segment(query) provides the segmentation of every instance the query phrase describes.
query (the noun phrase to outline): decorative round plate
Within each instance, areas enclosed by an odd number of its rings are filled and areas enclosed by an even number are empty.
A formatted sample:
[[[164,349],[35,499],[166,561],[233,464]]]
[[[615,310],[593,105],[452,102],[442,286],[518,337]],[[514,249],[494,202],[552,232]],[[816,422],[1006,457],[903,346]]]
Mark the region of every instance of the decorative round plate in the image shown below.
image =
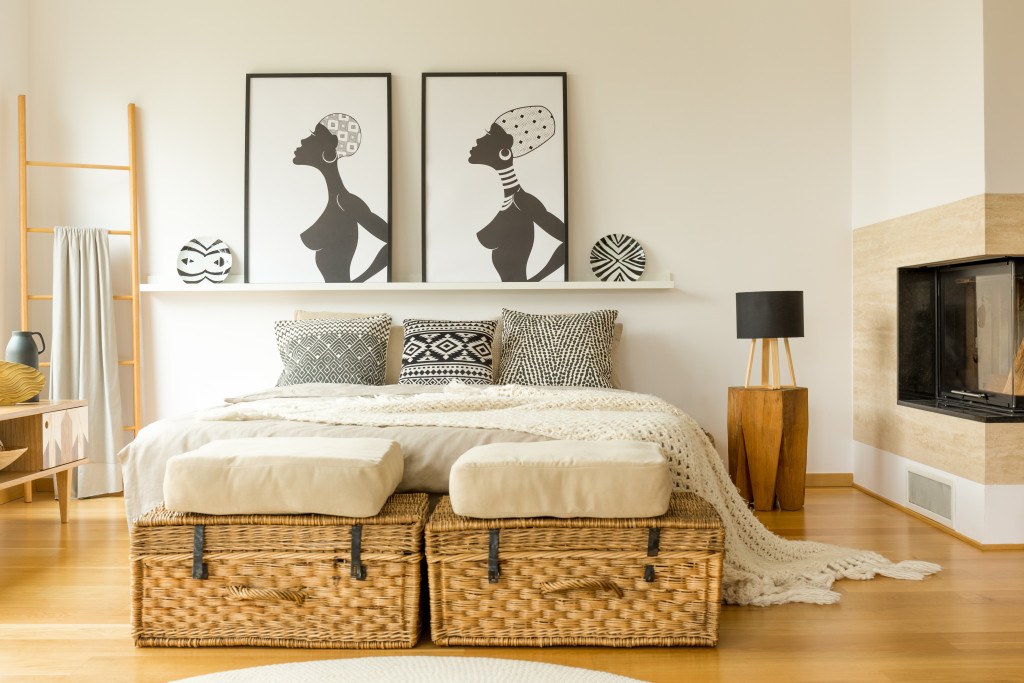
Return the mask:
[[[646,263],[645,253],[639,242],[630,236],[622,234],[610,234],[598,240],[592,248],[590,255],[590,264],[595,275],[600,281],[610,282],[637,281],[644,271]]]
[[[194,284],[206,281],[217,283],[223,282],[229,274],[232,264],[232,256],[228,245],[219,238],[208,236],[202,236],[191,239],[184,245],[178,255],[177,264],[177,273],[185,283]]]

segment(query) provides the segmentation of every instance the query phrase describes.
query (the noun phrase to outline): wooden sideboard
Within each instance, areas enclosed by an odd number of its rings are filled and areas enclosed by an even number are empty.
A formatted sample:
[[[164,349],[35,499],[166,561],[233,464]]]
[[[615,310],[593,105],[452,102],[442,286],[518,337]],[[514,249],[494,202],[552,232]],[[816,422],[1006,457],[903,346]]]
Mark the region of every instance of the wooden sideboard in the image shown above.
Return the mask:
[[[36,479],[55,475],[61,522],[67,523],[71,470],[88,462],[88,409],[86,400],[69,400],[47,401],[41,400],[37,403],[23,403],[11,406],[0,406],[0,439],[6,449],[25,448],[29,449],[12,463],[0,471],[0,489],[23,484],[26,502],[32,502],[32,482]]]

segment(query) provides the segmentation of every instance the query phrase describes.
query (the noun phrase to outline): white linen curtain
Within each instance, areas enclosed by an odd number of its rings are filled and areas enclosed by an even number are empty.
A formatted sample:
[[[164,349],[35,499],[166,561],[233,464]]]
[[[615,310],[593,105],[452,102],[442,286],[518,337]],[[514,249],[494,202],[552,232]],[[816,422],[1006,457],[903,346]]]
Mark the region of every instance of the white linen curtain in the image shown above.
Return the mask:
[[[72,496],[83,498],[122,490],[121,472],[116,459],[123,432],[113,296],[110,281],[108,234],[106,230],[56,226],[54,233],[53,260],[53,324],[52,328],[50,394],[52,399],[88,399],[89,435],[89,464],[73,469]]]

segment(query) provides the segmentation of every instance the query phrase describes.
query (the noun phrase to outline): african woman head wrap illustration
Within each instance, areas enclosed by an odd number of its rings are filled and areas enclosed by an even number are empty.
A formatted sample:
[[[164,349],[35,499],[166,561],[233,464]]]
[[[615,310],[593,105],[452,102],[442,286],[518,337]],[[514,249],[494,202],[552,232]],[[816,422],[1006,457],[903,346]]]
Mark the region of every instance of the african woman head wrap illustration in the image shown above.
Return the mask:
[[[522,187],[516,175],[513,160],[536,150],[555,134],[555,119],[546,107],[535,105],[521,107],[505,112],[497,118],[469,152],[469,163],[490,166],[496,170],[503,189],[503,201],[494,218],[476,234],[483,247],[491,250],[492,262],[502,281],[540,281],[565,265],[565,226],[563,221],[548,211],[540,200]],[[560,242],[545,265],[536,273],[528,276],[527,265],[534,247],[534,224]]]
[[[299,236],[306,247],[316,252],[315,261],[326,282],[363,282],[387,267],[388,259],[388,223],[371,211],[363,200],[346,189],[338,169],[338,161],[357,152],[362,141],[362,131],[357,121],[345,113],[332,113],[322,118],[308,137],[304,138],[294,154],[293,164],[313,167],[320,171],[327,185],[328,200],[322,215]],[[372,235],[385,243],[371,263],[363,272],[353,277],[351,271],[352,262],[358,242],[360,226]]]

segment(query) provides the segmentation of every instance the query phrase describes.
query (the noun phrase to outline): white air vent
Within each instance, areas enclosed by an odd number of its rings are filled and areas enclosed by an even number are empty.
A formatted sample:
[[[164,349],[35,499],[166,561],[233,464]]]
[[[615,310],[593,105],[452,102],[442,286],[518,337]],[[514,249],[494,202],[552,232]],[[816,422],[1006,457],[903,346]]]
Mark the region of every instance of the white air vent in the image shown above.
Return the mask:
[[[908,507],[913,510],[927,517],[946,525],[952,526],[954,517],[953,490],[953,482],[937,478],[932,475],[908,470],[907,475]]]

